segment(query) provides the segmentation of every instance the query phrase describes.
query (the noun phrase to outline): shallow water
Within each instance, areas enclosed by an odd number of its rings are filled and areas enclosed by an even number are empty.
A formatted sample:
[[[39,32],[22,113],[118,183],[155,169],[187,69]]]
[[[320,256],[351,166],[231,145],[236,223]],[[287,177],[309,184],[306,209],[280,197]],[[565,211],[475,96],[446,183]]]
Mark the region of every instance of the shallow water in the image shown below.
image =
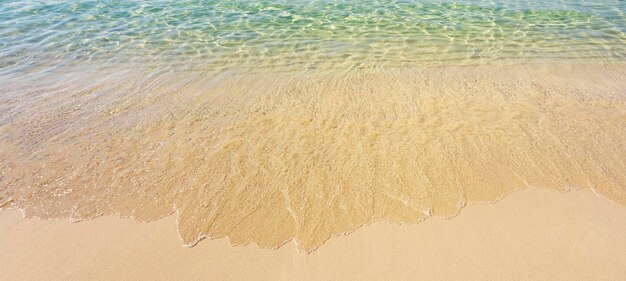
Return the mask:
[[[451,217],[469,202],[490,202],[529,185],[558,189],[589,188],[615,202],[626,205],[626,25],[623,0],[591,4],[581,1],[507,3],[503,1],[451,1],[435,4],[419,1],[373,1],[354,3],[322,1],[190,1],[173,4],[159,1],[52,2],[0,3],[0,209],[20,208],[31,217],[86,219],[112,213],[148,222],[178,212],[178,226],[183,244],[192,245],[204,237],[229,237],[234,244],[254,242],[264,247],[276,247],[293,238],[303,252],[313,250],[330,237],[348,232],[373,221],[417,222],[431,215]]]
[[[395,1],[376,0],[372,1],[206,1],[108,1],[2,1],[0,8],[0,66],[3,74],[62,69],[72,65],[96,64],[114,69],[140,65],[162,70],[219,70],[234,69],[250,71],[268,68],[277,71],[312,69],[343,69],[412,66],[491,63],[504,60],[558,60],[591,59],[600,60],[623,59],[626,55],[626,3],[619,1],[520,1]]]

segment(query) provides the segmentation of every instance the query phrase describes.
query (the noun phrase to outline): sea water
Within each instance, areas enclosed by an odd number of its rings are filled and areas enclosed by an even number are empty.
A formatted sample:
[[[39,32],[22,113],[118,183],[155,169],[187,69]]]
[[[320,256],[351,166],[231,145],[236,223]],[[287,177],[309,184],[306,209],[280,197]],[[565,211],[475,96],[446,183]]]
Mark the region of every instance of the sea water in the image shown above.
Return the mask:
[[[255,243],[263,247],[277,247],[294,238],[301,250],[310,252],[329,238],[379,220],[400,223],[418,222],[430,216],[454,217],[467,203],[494,201],[513,191],[530,186],[567,190],[587,187],[615,202],[626,205],[626,2],[620,1],[108,1],[0,1],[0,209],[22,209],[27,217],[86,219],[112,214],[148,222],[176,213],[182,244],[193,245],[203,238],[228,237],[233,244]]]

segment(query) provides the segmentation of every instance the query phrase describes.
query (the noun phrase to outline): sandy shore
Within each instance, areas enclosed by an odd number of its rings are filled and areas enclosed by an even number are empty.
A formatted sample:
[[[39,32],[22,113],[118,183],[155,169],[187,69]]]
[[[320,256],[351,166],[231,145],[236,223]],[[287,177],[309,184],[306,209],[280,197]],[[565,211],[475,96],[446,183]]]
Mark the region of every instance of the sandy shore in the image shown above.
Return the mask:
[[[364,227],[347,236],[333,238],[316,251],[308,255],[298,252],[291,241],[277,250],[260,249],[255,245],[232,247],[226,239],[203,241],[193,248],[181,247],[173,216],[151,223],[139,223],[126,219],[107,217],[77,223],[23,219],[19,211],[4,211],[0,213],[0,263],[2,267],[1,280],[301,280],[406,280],[418,278],[422,280],[622,280],[626,271],[626,209],[586,190],[564,193],[548,190],[527,189],[510,195],[503,200],[492,205],[475,205],[466,207],[459,216],[448,220],[433,218],[421,223],[402,226],[380,223]]]
[[[148,81],[133,76],[96,86],[65,84],[37,99],[36,106],[15,99],[0,124],[0,209],[24,209],[26,217],[89,219],[103,215],[118,215],[144,222],[157,220],[178,212],[178,228],[184,244],[193,245],[204,237],[227,238],[237,245],[249,243],[275,248],[294,238],[300,251],[313,251],[329,238],[377,221],[413,223],[430,216],[454,217],[463,205],[492,201],[526,186],[567,190],[571,187],[592,188],[604,197],[626,206],[626,162],[626,123],[623,116],[626,111],[626,64],[561,64],[557,63],[463,67],[381,69],[373,71],[240,74],[203,78],[179,72]],[[99,93],[83,90],[96,87]],[[84,105],[95,106],[87,112]]]

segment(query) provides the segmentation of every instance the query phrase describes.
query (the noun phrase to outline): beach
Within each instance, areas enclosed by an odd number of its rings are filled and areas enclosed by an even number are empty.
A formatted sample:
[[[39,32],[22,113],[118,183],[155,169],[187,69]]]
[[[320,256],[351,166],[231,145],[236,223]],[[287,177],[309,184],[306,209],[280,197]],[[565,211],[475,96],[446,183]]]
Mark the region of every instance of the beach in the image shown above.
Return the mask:
[[[623,265],[626,261],[626,209],[599,197],[587,189],[562,193],[550,190],[533,188],[515,193],[493,204],[467,206],[457,217],[451,219],[431,218],[421,223],[400,225],[385,223],[376,223],[359,229],[349,235],[331,239],[311,254],[301,254],[291,241],[278,249],[262,249],[253,244],[233,247],[227,239],[204,241],[192,248],[182,247],[175,227],[175,217],[171,216],[152,223],[141,223],[109,216],[78,223],[59,220],[22,219],[19,211],[4,211],[0,213],[0,263],[4,266],[0,280],[213,280],[405,280],[409,279],[452,280],[620,280],[626,273]]]
[[[624,1],[549,1],[459,0],[439,2],[374,0],[365,2],[325,1],[184,0],[180,2],[136,0],[77,1],[8,3],[0,5],[0,267],[6,280],[192,280],[209,278],[219,280],[411,280],[620,280],[626,259],[626,23]]]
[[[614,202],[625,204],[626,140],[624,66],[575,63],[405,69],[367,72],[228,75],[213,81],[187,74],[161,75],[147,92],[131,76],[116,84],[88,85],[98,92],[78,92],[85,98],[65,97],[71,85],[61,86],[62,92],[45,94],[37,104],[8,103],[11,122],[3,126],[0,154],[4,186],[0,206],[24,210],[26,217],[61,218],[78,221],[111,214],[148,222],[177,213],[179,217],[177,227],[185,246],[192,246],[205,238],[229,237],[233,244],[256,243],[265,248],[275,248],[294,238],[301,252],[313,251],[331,237],[338,236],[378,220],[400,223],[417,223],[431,216],[452,217],[468,203],[489,203],[526,187],[548,187],[556,190],[589,189]],[[106,93],[128,93],[109,103]],[[89,106],[76,107],[74,100]],[[51,105],[59,100],[59,109]]]

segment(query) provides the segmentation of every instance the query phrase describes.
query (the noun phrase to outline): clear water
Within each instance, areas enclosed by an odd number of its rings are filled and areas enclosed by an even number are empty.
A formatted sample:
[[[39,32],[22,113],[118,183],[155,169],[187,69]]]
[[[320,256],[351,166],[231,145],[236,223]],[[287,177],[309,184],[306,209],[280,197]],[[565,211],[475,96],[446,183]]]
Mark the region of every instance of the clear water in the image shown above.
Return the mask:
[[[491,202],[528,185],[558,189],[589,188],[611,200],[626,205],[626,36],[625,1],[448,1],[435,3],[424,1],[159,1],[0,1],[0,209],[22,209],[27,217],[87,219],[103,215],[115,215],[149,221],[177,213],[179,235],[186,246],[205,238],[229,237],[230,243],[277,247],[294,238],[302,251],[311,251],[328,239],[376,221],[418,222],[431,215],[453,217],[466,203]]]
[[[14,1],[0,0],[0,75],[39,71],[62,70],[70,66],[120,69],[139,66],[162,70],[257,70],[269,68],[278,70],[375,68],[380,67],[484,64],[506,61],[559,60],[623,60],[626,56],[626,1],[482,1],[392,1],[382,0],[360,1],[295,0],[285,1],[211,1],[197,0],[175,1],[114,0],[100,1]]]

